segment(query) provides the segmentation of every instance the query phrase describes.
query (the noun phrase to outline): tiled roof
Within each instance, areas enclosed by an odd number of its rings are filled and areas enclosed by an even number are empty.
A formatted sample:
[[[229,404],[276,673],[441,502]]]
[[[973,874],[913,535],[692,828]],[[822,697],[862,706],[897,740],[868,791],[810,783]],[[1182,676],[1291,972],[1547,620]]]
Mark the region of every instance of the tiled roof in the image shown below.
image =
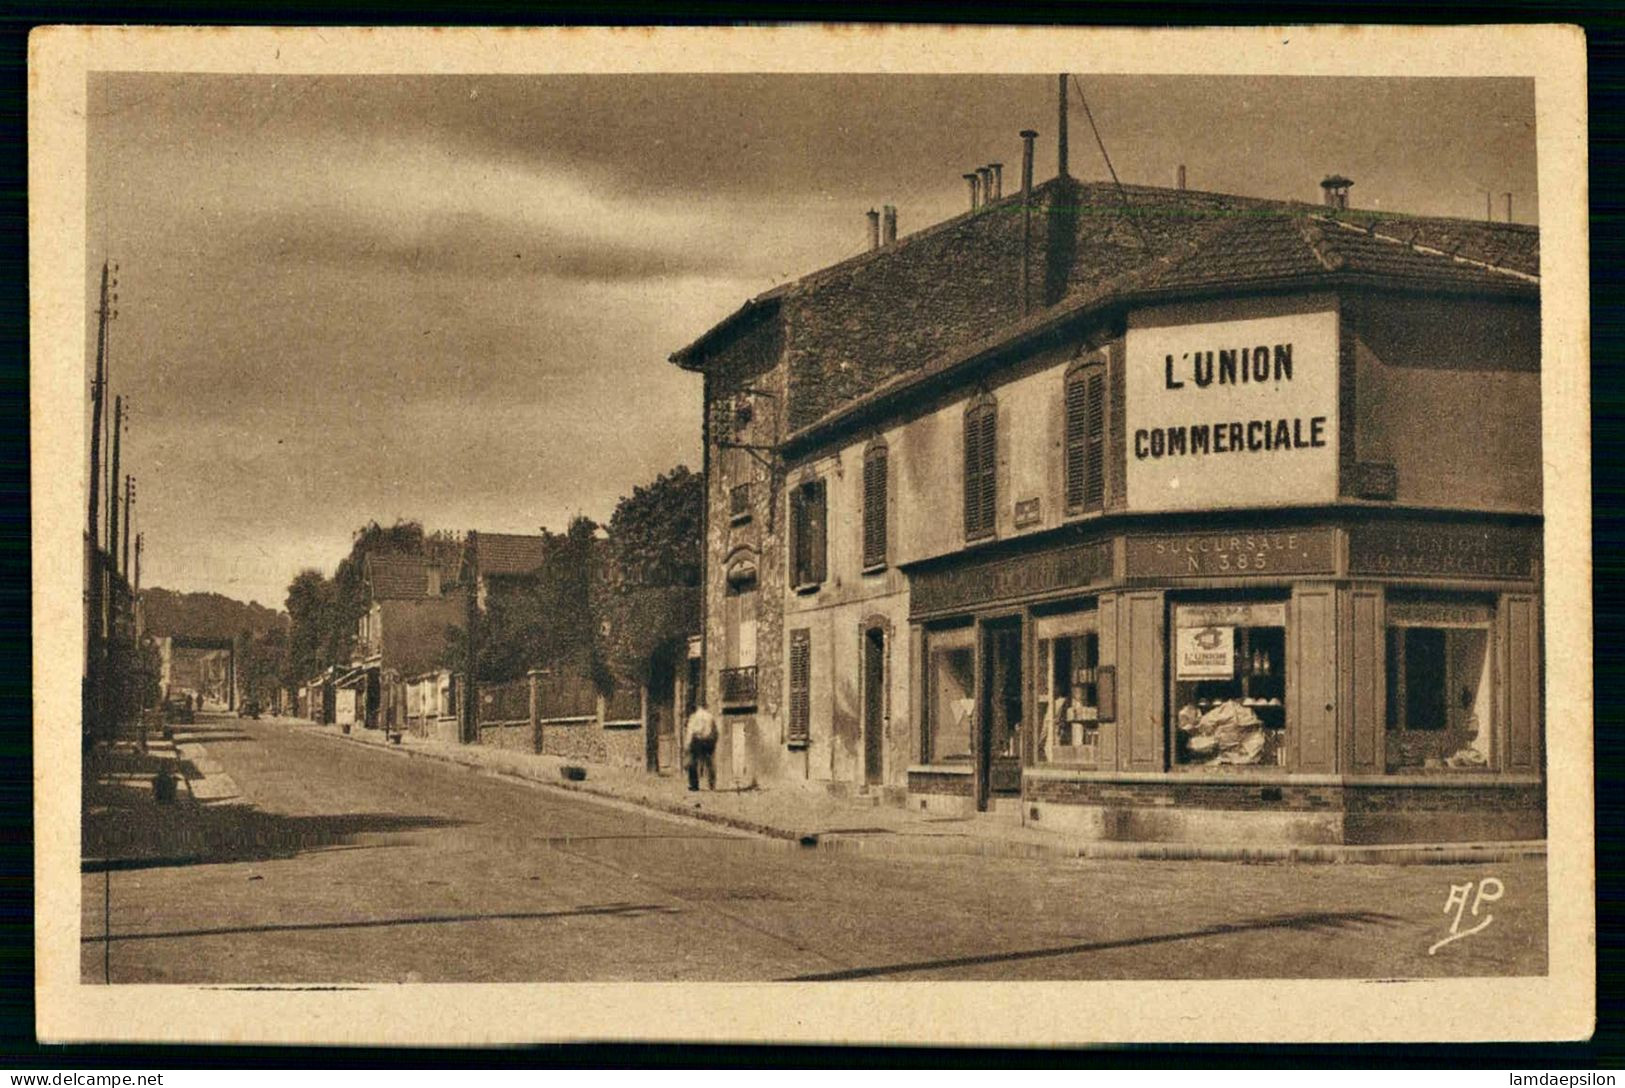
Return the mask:
[[[1529,226],[1391,215],[1223,194],[1055,180],[1036,187],[1026,208],[1019,193],[765,292],[671,358],[681,366],[701,369],[712,352],[727,354],[733,333],[753,319],[778,317],[788,369],[788,430],[800,433],[883,391],[906,386],[987,345],[1016,336],[1056,315],[1094,310],[1151,293],[1333,283],[1337,278],[1532,295],[1538,288],[1539,231]]]
[[[477,562],[482,575],[512,575],[529,574],[541,567],[545,558],[546,546],[545,538],[539,535],[508,534],[478,532],[476,539]]]
[[[422,556],[412,555],[368,554],[366,558],[367,576],[373,600],[424,598],[428,596],[427,562]]]

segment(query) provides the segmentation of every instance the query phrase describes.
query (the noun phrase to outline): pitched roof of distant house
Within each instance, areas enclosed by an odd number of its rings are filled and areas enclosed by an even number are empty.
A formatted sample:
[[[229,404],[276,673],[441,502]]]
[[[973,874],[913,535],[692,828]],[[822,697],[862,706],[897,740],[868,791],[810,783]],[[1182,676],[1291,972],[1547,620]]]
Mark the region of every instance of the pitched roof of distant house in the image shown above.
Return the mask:
[[[540,535],[492,533],[480,532],[476,534],[477,558],[481,575],[520,575],[532,573],[542,566],[546,553],[546,539]]]
[[[428,562],[422,555],[368,554],[365,558],[365,569],[372,600],[399,599],[415,599],[428,597]]]
[[[1537,297],[1539,280],[1539,230],[1532,226],[1391,214],[1208,192],[1082,182],[1057,178],[1036,187],[1025,206],[1020,192],[763,293],[670,358],[681,367],[701,370],[720,347],[781,312],[782,353],[788,366],[788,423],[792,442],[848,414],[849,409],[903,389],[989,349],[1125,303],[1270,288],[1314,289],[1344,285],[1412,286],[1448,292]]]

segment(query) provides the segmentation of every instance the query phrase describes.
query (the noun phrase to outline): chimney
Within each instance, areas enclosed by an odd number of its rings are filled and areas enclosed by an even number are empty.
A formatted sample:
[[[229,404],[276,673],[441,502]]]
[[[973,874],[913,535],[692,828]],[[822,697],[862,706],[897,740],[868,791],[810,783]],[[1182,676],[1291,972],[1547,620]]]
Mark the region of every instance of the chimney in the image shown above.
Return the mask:
[[[1354,184],[1352,180],[1340,175],[1333,174],[1326,177],[1320,183],[1323,190],[1325,205],[1337,210],[1346,210],[1348,206],[1348,190]]]
[[[880,213],[872,208],[866,214],[868,222],[868,249],[873,250],[879,248],[880,242],[880,231],[879,227]]]
[[[897,239],[897,210],[895,206],[887,204],[883,210],[883,244],[888,245],[894,244]]]
[[[1058,116],[1058,142],[1057,146],[1058,160],[1058,177],[1069,177],[1068,154],[1068,120],[1067,116],[1068,100],[1067,88],[1068,74],[1062,73],[1059,77]]]
[[[1039,135],[1035,130],[1027,129],[1020,132],[1023,143],[1022,177],[1021,182],[1023,194],[1030,194],[1033,186],[1034,151],[1034,142]]]
[[[1186,168],[1184,164],[1180,164],[1177,169],[1177,189],[1184,190],[1187,188],[1187,183]]]
[[[989,165],[993,172],[994,194],[994,200],[1002,199],[1002,162],[995,162]]]
[[[975,211],[979,206],[979,195],[978,184],[979,178],[977,174],[973,172],[969,172],[962,175],[967,182],[969,191],[970,207],[970,211]]]
[[[993,198],[992,191],[991,166],[977,168],[982,196],[982,204],[985,206],[992,203]]]
[[[1513,220],[1513,193],[1509,191],[1505,193],[1506,209],[1506,219],[1510,224]]]

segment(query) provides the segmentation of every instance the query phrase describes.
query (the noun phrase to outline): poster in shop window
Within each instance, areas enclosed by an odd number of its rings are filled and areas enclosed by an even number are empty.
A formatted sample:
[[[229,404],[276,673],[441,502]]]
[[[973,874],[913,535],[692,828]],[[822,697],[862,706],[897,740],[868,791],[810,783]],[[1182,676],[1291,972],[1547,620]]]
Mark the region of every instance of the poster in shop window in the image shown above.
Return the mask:
[[[1203,626],[1176,629],[1176,678],[1181,681],[1217,679],[1233,679],[1235,672],[1234,649],[1234,626]]]
[[[1172,322],[1156,309],[1133,313],[1126,336],[1126,391],[1127,499],[1134,510],[1164,510],[1307,505],[1335,500],[1337,481],[1338,330],[1336,313],[1328,311],[1199,323]]]

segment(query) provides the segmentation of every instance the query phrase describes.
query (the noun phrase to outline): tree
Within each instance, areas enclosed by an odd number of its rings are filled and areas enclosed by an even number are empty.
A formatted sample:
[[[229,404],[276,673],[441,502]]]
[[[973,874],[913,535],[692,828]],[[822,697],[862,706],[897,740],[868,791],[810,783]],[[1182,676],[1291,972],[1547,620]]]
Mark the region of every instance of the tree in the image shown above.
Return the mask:
[[[290,623],[282,677],[284,684],[294,687],[305,682],[332,662],[326,651],[332,640],[329,629],[334,617],[332,583],[317,570],[308,568],[298,573],[289,586],[285,604]]]
[[[703,476],[680,466],[620,500],[610,522],[607,566],[597,583],[595,612],[600,618],[601,655],[616,674],[644,681],[651,657],[697,630],[705,494]]]
[[[645,487],[635,487],[631,495],[621,498],[609,522],[612,587],[618,591],[644,587],[699,586],[705,494],[703,477],[680,465]]]

